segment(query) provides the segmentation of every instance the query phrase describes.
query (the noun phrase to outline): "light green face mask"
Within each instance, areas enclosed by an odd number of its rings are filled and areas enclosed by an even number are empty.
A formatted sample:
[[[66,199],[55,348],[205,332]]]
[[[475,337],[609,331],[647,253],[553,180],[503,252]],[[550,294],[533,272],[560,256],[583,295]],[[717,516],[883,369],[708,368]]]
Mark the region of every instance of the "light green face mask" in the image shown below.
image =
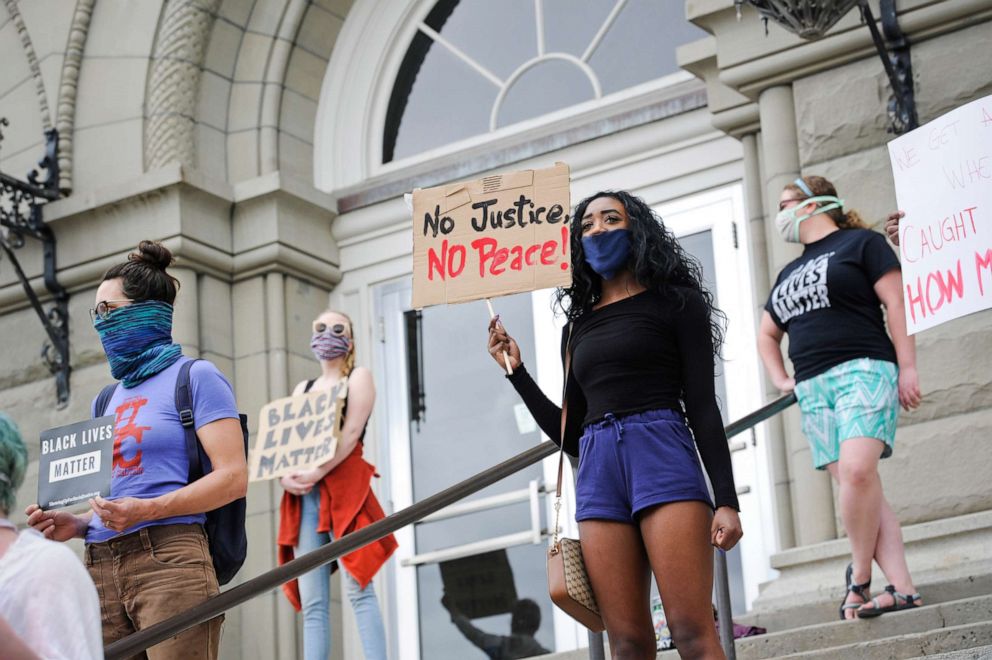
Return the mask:
[[[814,196],[801,201],[792,207],[779,212],[776,217],[776,227],[786,242],[799,243],[799,226],[801,222],[817,214],[836,209],[844,209],[844,201],[834,196]],[[797,211],[810,203],[816,203],[817,207],[813,212],[797,216]]]

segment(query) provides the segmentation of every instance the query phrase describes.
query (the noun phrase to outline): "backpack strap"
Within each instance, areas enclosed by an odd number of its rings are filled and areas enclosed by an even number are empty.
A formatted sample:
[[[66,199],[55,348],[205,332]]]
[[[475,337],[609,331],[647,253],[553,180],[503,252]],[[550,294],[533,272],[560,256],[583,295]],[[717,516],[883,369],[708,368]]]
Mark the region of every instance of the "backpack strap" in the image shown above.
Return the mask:
[[[95,418],[103,416],[107,414],[107,408],[114,393],[115,393],[118,383],[111,383],[103,388],[96,398],[93,411],[94,413],[93,417]]]
[[[199,359],[191,359],[181,365],[176,381],[175,392],[175,403],[179,418],[184,430],[185,440],[189,462],[188,483],[191,483],[203,476],[203,467],[201,463],[194,421],[193,405],[190,380],[190,372],[192,365]]]
[[[306,385],[303,391],[303,393],[308,393],[311,389],[316,379],[311,379],[313,380],[308,380]]]

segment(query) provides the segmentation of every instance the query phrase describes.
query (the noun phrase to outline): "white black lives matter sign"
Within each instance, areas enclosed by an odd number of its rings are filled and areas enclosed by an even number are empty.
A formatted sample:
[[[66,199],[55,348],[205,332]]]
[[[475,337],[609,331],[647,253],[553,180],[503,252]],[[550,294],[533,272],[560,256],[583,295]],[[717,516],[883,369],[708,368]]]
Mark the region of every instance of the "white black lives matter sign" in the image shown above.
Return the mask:
[[[113,454],[115,416],[109,415],[47,430],[41,433],[41,445],[39,459],[39,481],[38,502],[42,509],[58,508],[72,505],[96,496],[109,497]]]

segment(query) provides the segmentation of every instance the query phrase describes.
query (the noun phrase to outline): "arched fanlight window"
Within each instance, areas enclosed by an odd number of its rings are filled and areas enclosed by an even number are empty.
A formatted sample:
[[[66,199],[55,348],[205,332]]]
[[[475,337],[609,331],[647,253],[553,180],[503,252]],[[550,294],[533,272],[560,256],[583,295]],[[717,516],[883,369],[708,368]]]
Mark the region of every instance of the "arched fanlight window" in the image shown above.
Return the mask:
[[[684,2],[669,0],[439,0],[420,24],[402,63],[388,104],[383,143],[383,162],[389,162],[602,97],[679,71],[675,57],[676,47],[706,35],[684,18]]]

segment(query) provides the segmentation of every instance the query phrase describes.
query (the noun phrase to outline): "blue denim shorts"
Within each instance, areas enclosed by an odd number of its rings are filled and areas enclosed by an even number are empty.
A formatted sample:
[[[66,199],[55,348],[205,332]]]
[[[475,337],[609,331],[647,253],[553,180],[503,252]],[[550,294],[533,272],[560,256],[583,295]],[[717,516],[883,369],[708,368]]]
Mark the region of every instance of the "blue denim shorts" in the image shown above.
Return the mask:
[[[634,523],[639,512],[654,505],[678,501],[699,500],[712,505],[700,464],[694,441],[681,412],[661,409],[617,417],[608,413],[602,421],[588,425],[580,439],[580,459],[576,489],[577,505],[576,520],[599,519]]]

